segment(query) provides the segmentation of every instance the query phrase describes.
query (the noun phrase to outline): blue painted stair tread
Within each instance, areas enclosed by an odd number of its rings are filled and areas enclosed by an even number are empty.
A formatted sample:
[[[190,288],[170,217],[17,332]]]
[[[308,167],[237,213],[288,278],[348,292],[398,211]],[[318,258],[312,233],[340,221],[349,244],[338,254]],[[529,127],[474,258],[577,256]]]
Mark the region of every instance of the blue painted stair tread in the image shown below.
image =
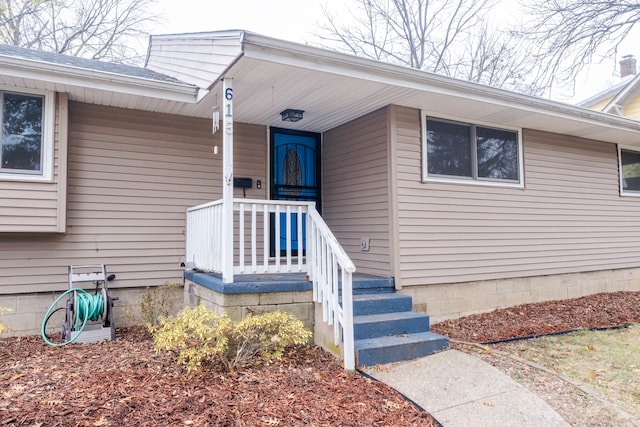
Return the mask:
[[[414,359],[432,354],[448,348],[449,343],[448,338],[430,331],[430,323],[428,315],[412,311],[412,297],[396,293],[374,291],[373,293],[362,293],[353,295],[354,319],[354,333],[357,364],[361,366],[370,366]]]
[[[384,364],[415,359],[433,354],[448,348],[448,338],[432,332],[422,332],[422,333],[380,337],[356,341],[357,355],[357,362],[358,366],[373,366],[377,364]]]

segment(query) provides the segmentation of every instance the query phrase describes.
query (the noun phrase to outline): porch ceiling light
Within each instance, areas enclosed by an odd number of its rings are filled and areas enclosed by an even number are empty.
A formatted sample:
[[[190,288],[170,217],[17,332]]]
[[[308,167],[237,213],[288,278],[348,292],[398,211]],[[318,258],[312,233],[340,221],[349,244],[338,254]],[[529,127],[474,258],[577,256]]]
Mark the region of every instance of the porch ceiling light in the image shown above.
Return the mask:
[[[285,121],[296,122],[302,119],[304,111],[303,110],[291,109],[286,109],[280,113],[282,118],[282,121]]]

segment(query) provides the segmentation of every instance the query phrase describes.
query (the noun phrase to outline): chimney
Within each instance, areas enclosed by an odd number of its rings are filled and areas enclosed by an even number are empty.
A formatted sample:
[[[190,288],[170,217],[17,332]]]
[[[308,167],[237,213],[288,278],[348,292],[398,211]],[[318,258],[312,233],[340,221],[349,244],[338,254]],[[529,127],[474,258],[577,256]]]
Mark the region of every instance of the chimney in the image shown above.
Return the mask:
[[[620,65],[620,74],[621,78],[631,75],[636,75],[636,60],[633,55],[625,55],[619,63]]]

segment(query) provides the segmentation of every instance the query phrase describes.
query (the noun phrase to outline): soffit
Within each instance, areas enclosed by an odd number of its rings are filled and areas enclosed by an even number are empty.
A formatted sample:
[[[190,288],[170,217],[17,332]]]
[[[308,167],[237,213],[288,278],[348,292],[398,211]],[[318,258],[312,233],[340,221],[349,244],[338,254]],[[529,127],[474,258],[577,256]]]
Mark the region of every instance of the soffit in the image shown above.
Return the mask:
[[[615,143],[640,144],[640,122],[634,121],[565,104],[518,95],[511,98],[507,91],[498,91],[496,96],[490,96],[495,89],[486,88],[487,95],[477,88],[486,89],[475,85],[469,89],[465,83],[446,78],[446,85],[439,84],[440,76],[435,81],[395,80],[378,76],[370,78],[329,69],[322,70],[253,58],[243,57],[226,72],[227,77],[233,78],[235,121],[318,132],[326,131],[370,112],[391,104],[418,109],[430,114],[502,126],[534,129]],[[193,114],[204,117],[209,116],[211,108],[222,103],[222,84],[218,82],[200,106],[195,108]],[[304,119],[296,123],[282,122],[279,113],[286,108],[304,109]]]

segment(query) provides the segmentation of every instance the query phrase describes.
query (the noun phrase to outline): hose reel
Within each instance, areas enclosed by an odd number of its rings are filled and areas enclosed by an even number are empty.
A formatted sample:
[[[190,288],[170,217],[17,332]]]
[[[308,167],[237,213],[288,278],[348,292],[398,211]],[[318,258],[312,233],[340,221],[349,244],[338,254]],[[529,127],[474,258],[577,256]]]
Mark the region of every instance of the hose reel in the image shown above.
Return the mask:
[[[62,346],[72,342],[91,343],[106,339],[113,340],[115,336],[115,330],[113,320],[113,301],[118,299],[109,297],[108,282],[116,278],[114,274],[107,275],[105,265],[81,265],[68,267],[69,283],[69,289],[57,298],[46,313],[43,321],[41,335],[46,343],[53,346]],[[65,310],[65,319],[61,326],[61,334],[62,342],[53,342],[46,334],[46,327],[53,314]],[[75,284],[92,282],[96,285],[93,295]],[[55,308],[66,297],[66,304],[62,307]]]

